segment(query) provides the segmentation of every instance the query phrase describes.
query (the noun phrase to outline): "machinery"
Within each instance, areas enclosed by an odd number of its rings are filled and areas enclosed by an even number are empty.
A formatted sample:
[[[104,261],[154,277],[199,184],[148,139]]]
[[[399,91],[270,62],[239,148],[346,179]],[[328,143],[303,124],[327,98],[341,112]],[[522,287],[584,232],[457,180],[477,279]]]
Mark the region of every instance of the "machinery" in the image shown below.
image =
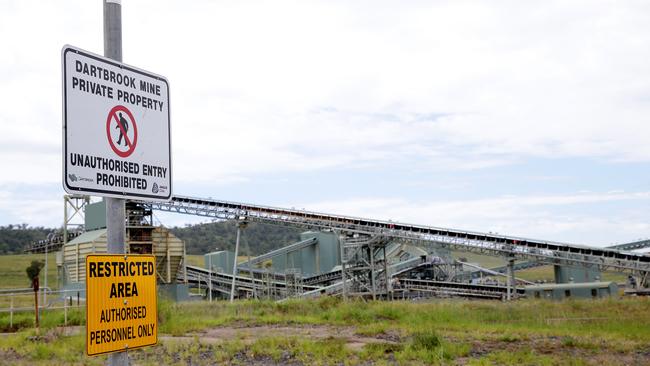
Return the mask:
[[[332,294],[378,298],[421,296],[426,292],[439,295],[458,295],[509,299],[524,293],[517,285],[515,268],[541,263],[554,265],[558,268],[575,267],[585,271],[585,278],[597,278],[600,271],[627,272],[642,288],[648,284],[650,269],[650,256],[620,250],[630,247],[599,248],[539,240],[361,218],[208,199],[174,196],[170,202],[146,202],[132,201],[127,204],[128,217],[127,230],[128,252],[153,253],[158,257],[160,281],[170,283],[178,279],[214,292],[225,293],[231,283],[231,296],[282,298],[298,296],[309,297]],[[170,233],[163,228],[155,229],[149,220],[153,210],[201,216],[222,220],[253,221],[270,224],[301,227],[307,230],[298,242],[241,263],[229,274],[212,268],[208,270],[183,265],[182,245],[170,240]],[[467,270],[467,266],[453,260],[449,254],[451,250],[469,252],[500,257],[507,263],[505,283],[484,284],[470,283],[474,269]],[[33,245],[34,251],[63,244],[65,266],[68,276],[76,278],[81,271],[79,260],[87,253],[105,247],[101,233],[91,234],[87,219],[86,232],[69,243],[53,240]],[[479,268],[479,273],[500,272]],[[646,243],[634,243],[634,250]],[[576,276],[560,271],[566,277]],[[246,225],[238,225],[239,231]]]

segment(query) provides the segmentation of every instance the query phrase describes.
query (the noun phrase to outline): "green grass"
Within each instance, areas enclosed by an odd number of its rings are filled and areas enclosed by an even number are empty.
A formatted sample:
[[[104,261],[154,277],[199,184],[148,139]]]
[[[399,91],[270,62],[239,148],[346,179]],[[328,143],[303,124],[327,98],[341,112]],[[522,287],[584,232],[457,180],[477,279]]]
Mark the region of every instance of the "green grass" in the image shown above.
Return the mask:
[[[21,254],[19,255],[4,255],[0,256],[0,274],[2,274],[2,281],[0,281],[0,288],[26,288],[32,286],[27,276],[25,270],[30,265],[32,260],[36,260],[45,261],[45,254]],[[54,289],[58,289],[57,278],[56,253],[48,253],[48,287]],[[43,274],[45,269],[41,271],[40,283],[42,287],[44,284]]]
[[[204,261],[204,256],[202,255],[191,255],[187,254],[186,257],[187,264],[193,266],[204,267],[205,262]]]
[[[4,312],[0,313],[0,332],[11,332],[23,329],[30,329],[34,327],[35,318],[33,310],[14,313],[12,322],[9,312]],[[65,319],[64,310],[48,310],[46,311],[41,311],[40,318],[40,327],[43,329],[51,329],[64,325]],[[67,318],[67,325],[81,325],[85,324],[85,308],[83,306],[79,308],[72,308],[68,309]]]
[[[455,259],[465,258],[468,263],[475,263],[484,268],[492,268],[506,265],[508,263],[502,258],[491,256],[487,256],[473,253],[465,252],[456,252],[452,252],[452,257]]]
[[[0,256],[0,271],[1,277],[0,284],[0,288],[5,289],[27,288],[31,287],[31,283],[26,273],[26,268],[31,264],[32,260],[45,261],[45,254],[21,254],[19,255],[6,255]],[[48,287],[55,291],[58,287],[57,278],[56,253],[48,253],[48,267],[47,271],[48,279]],[[33,293],[14,297],[14,307],[33,306],[34,300]],[[10,297],[0,296],[0,308],[8,308],[11,303]],[[45,268],[43,268],[39,279],[41,287],[45,285],[44,278]]]
[[[555,302],[536,300],[524,300],[511,303],[451,300],[418,303],[401,301],[383,302],[342,301],[335,298],[323,298],[316,300],[295,300],[278,303],[263,301],[170,303],[159,302],[159,327],[161,334],[190,335],[208,328],[226,325],[241,327],[252,325],[272,325],[297,326],[320,325],[353,327],[357,335],[377,337],[391,341],[367,344],[361,350],[346,347],[346,340],[334,334],[328,338],[297,337],[284,334],[262,337],[246,343],[237,336],[219,343],[201,342],[202,337],[198,334],[193,341],[166,341],[154,347],[129,352],[136,363],[144,365],[175,364],[247,364],[300,363],[314,365],[334,365],[390,364],[423,365],[450,364],[461,358],[471,365],[582,365],[590,358],[603,353],[636,357],[650,342],[650,303],[649,299],[636,298]],[[83,335],[64,336],[56,326],[63,321],[61,312],[45,313],[40,336],[29,330],[0,338],[0,359],[13,364],[30,364],[67,363],[102,364],[102,358],[87,359],[83,355]],[[83,311],[77,310],[68,317],[75,324],[83,324]],[[551,351],[541,351],[535,347],[549,343]],[[486,350],[473,354],[478,344],[487,346]],[[23,321],[28,327],[31,319],[27,317]],[[0,325],[7,319],[0,316]]]
[[[511,303],[451,300],[422,303],[402,302],[364,302],[356,301],[344,302],[334,298],[324,298],[313,301],[287,301],[280,303],[252,301],[242,301],[233,305],[226,302],[174,304],[163,302],[160,306],[161,331],[172,334],[184,334],[215,326],[234,323],[251,325],[272,324],[312,324],[355,325],[362,334],[376,334],[390,329],[404,333],[415,332],[432,327],[459,332],[471,329],[480,332],[512,336],[527,333],[564,336],[588,336],[597,334],[614,339],[650,342],[650,317],[638,315],[650,313],[650,300],[634,298],[593,300],[576,300],[561,302],[553,302],[542,300],[525,300]]]
[[[61,330],[53,329],[49,331],[25,331],[13,335],[0,338],[0,356],[2,356],[0,363],[6,362],[6,364],[19,365],[36,365],[77,364],[81,363],[89,365],[99,365],[103,363],[101,358],[88,358],[84,356],[85,343],[85,339],[82,335],[70,336],[64,336]]]
[[[204,267],[205,269],[205,262],[204,255],[188,255],[190,254],[186,255],[187,260],[187,264],[193,266]],[[238,263],[240,263],[248,260],[248,256],[246,255],[241,255],[239,256],[238,257]]]

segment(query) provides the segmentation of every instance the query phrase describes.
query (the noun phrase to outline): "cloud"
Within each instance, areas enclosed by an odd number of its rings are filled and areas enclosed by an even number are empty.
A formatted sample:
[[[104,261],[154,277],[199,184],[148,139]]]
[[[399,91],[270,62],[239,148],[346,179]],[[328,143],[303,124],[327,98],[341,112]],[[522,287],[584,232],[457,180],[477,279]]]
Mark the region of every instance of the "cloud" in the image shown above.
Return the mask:
[[[494,232],[510,235],[590,245],[607,245],[627,238],[631,241],[636,238],[646,236],[650,229],[650,224],[642,207],[647,207],[650,197],[650,192],[617,192],[615,193],[581,193],[562,195],[526,195],[497,197],[471,200],[445,200],[421,202],[396,198],[375,197],[353,198],[337,201],[308,202],[295,207],[303,207],[310,211],[333,213],[369,218],[389,220],[400,222],[473,231]],[[592,211],[593,206],[603,203],[613,204],[608,216]],[[625,205],[630,202],[640,209],[634,210]]]
[[[643,2],[575,1],[520,2],[515,0],[496,3],[469,1],[403,2],[285,1],[244,3],[144,1],[123,3],[124,62],[168,77],[171,86],[172,146],[176,187],[213,186],[227,194],[244,184],[252,191],[262,191],[268,177],[324,176],[322,187],[334,186],[350,172],[361,175],[373,171],[372,179],[385,180],[396,175],[395,168],[413,173],[409,194],[397,192],[371,198],[377,202],[333,200],[332,212],[368,213],[370,217],[392,215],[417,222],[526,234],[581,240],[587,227],[605,238],[647,231],[646,221],[636,212],[647,197],[624,192],[620,195],[556,193],[550,188],[556,176],[546,179],[530,166],[528,186],[510,190],[520,193],[510,198],[476,172],[502,171],[501,180],[518,180],[502,170],[508,166],[525,166],[539,158],[572,164],[562,175],[581,170],[575,158],[597,161],[612,176],[599,182],[584,182],[584,189],[601,192],[628,181],[647,181],[647,172],[620,173],[614,166],[650,162],[650,103],[650,5]],[[58,2],[8,1],[0,15],[0,34],[6,34],[0,59],[0,152],[3,221],[44,218],[35,211],[54,209],[61,191],[61,47],[67,43],[102,54],[102,10],[99,2],[78,1]],[[450,201],[425,195],[433,183],[464,185],[461,193],[474,199]],[[349,195],[340,184],[335,192],[307,192],[314,196],[306,203]],[[599,211],[567,214],[558,208],[568,205],[602,205]],[[16,191],[24,185],[48,185],[48,196]],[[27,201],[35,206],[14,211],[11,206]],[[615,213],[602,213],[608,203],[620,205]],[[404,197],[424,196],[425,203]],[[456,177],[439,182],[436,175]],[[638,192],[648,190],[647,184],[635,187]]]
[[[5,223],[26,223],[33,226],[60,227],[63,222],[63,218],[61,214],[63,206],[63,201],[61,195],[56,195],[48,189],[41,186],[27,185],[20,187],[4,184],[0,186],[0,215]]]
[[[211,180],[276,172],[321,170],[342,166],[386,165],[397,160],[414,160],[434,167],[478,169],[510,164],[529,157],[593,157],[615,162],[650,161],[650,147],[644,139],[648,134],[650,67],[644,62],[650,55],[650,28],[646,3],[628,3],[614,7],[609,2],[569,3],[563,2],[486,4],[479,2],[394,3],[350,4],[343,2],[224,4],[201,2],[192,5],[145,1],[123,5],[125,61],[168,76],[171,82],[174,157],[179,180]],[[14,32],[22,36],[9,38],[2,59],[0,98],[9,103],[0,112],[0,144],[55,146],[60,144],[60,80],[58,50],[66,42],[101,53],[101,8],[84,2],[66,3],[63,7],[44,4],[43,12],[33,13],[28,2],[13,2],[2,19],[4,33]],[[57,152],[49,150],[49,160],[37,151],[0,151],[1,158],[51,166]],[[60,180],[54,169],[46,169],[40,180]],[[0,181],[16,182],[12,175],[5,175]]]

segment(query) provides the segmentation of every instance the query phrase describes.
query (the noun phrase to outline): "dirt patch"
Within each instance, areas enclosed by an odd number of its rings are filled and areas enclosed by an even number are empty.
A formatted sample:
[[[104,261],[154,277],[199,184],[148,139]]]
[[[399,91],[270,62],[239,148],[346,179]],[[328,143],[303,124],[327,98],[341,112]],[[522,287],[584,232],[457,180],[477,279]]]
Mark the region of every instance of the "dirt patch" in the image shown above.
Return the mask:
[[[549,336],[545,337],[510,338],[504,336],[478,340],[470,338],[458,337],[445,337],[448,341],[466,342],[471,344],[471,350],[468,356],[454,360],[454,364],[463,365],[473,359],[479,359],[495,352],[504,352],[513,353],[523,350],[530,350],[540,355],[550,356],[562,360],[581,359],[588,365],[650,365],[650,350],[637,350],[633,352],[623,352],[613,349],[604,341],[586,346],[582,345],[572,345],[566,337]]]
[[[0,350],[0,360],[1,358],[0,364],[4,364],[5,361],[7,365],[18,363],[21,359],[21,355],[12,348],[11,348],[4,350]]]
[[[193,341],[197,339],[202,343],[216,344],[236,339],[240,340],[243,344],[251,344],[259,339],[269,337],[288,337],[307,338],[312,340],[335,339],[340,339],[344,340],[349,348],[356,351],[361,350],[366,344],[373,343],[388,343],[397,344],[395,337],[383,335],[379,335],[375,337],[357,335],[355,327],[339,327],[320,325],[290,326],[268,325],[262,325],[260,326],[227,326],[208,329],[207,331],[188,335],[180,337],[164,336],[158,337],[162,340],[182,340]]]

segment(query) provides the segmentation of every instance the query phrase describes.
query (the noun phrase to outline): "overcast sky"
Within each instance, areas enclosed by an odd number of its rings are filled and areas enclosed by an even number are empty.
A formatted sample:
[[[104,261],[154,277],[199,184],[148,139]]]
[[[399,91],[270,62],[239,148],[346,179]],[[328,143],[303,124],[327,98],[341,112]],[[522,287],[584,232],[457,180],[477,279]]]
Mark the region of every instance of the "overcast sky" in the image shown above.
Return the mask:
[[[630,241],[650,237],[650,2],[644,1],[295,1],[123,1],[123,62],[167,77],[170,83],[174,193],[431,225],[596,245]],[[0,167],[0,224],[23,223],[57,227],[62,221],[61,147],[62,143],[61,48],[65,43],[102,55],[102,1],[2,1],[0,16]],[[158,220],[169,226],[201,221],[188,216],[157,213]]]

